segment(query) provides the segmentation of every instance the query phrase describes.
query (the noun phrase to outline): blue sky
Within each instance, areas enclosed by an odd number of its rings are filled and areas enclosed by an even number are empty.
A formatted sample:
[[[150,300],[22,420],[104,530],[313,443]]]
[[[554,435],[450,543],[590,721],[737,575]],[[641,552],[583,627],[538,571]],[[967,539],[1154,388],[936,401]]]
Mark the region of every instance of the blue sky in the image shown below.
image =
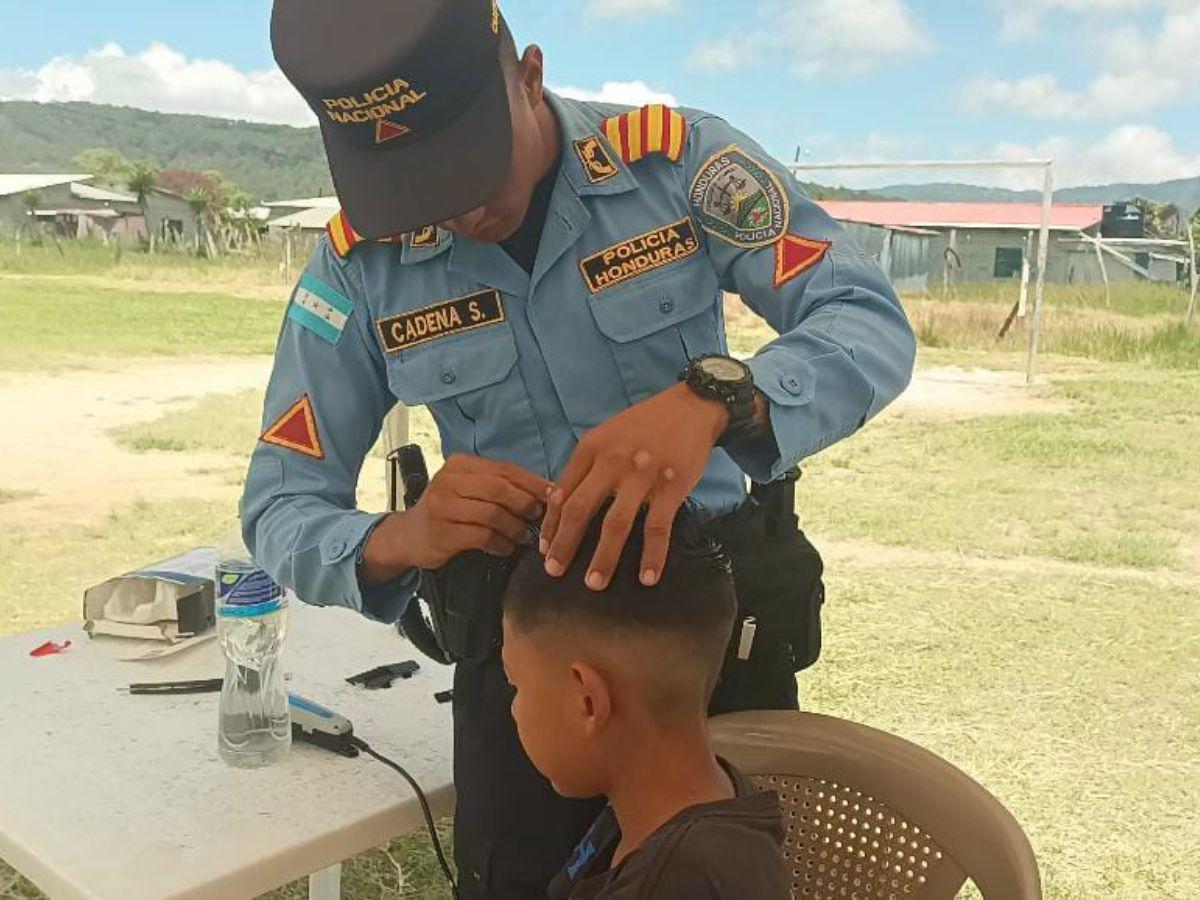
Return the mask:
[[[1055,155],[1064,185],[1113,180],[1160,180],[1200,173],[1200,0],[737,0],[500,0],[520,43],[537,42],[546,50],[549,83],[557,87],[634,100],[662,95],[721,114],[759,139],[776,155],[791,160],[799,148],[807,160]],[[89,99],[169,110],[301,123],[306,113],[274,70],[267,38],[269,3],[258,0],[213,0],[156,4],[132,0],[29,2],[0,0],[0,98]],[[947,178],[1028,186],[1029,175],[953,174]],[[863,183],[861,177],[834,175],[827,180]]]

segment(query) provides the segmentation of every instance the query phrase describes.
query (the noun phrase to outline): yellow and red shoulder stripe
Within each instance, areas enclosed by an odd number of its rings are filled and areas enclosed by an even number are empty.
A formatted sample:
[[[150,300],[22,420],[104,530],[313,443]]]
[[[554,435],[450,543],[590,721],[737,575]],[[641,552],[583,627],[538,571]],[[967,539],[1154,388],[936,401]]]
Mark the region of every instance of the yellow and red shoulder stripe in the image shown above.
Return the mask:
[[[369,241],[354,230],[344,212],[339,210],[330,220],[327,224],[326,231],[336,254],[341,258],[346,259],[356,246]],[[402,243],[404,235],[397,235],[377,240],[382,243]]]
[[[681,114],[661,104],[656,104],[606,119],[603,124],[603,130],[609,142],[627,165],[653,154],[665,155],[674,162],[678,162],[686,145],[688,123]]]

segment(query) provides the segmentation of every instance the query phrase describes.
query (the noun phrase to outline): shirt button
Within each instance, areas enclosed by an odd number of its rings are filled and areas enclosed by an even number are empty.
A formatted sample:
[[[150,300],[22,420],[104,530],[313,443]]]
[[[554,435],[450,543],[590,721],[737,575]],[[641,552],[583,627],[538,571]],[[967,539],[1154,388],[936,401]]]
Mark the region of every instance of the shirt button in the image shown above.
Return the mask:
[[[456,380],[456,374],[452,371],[447,371],[442,374],[442,379],[445,384],[450,385],[454,384]]]
[[[668,314],[672,312],[674,308],[674,301],[667,299],[661,301],[659,305],[660,312],[663,314]]]
[[[781,384],[787,392],[795,396],[800,396],[805,392],[801,380],[794,376],[784,375],[779,378]]]
[[[331,555],[335,557],[339,556],[346,550],[346,543],[340,540],[337,540],[331,544],[330,549]]]

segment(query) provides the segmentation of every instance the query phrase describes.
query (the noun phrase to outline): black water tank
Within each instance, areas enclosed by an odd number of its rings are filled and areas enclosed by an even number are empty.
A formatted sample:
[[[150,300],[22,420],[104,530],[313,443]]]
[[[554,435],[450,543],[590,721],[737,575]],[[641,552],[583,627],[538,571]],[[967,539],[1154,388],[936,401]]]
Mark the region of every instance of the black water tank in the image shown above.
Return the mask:
[[[1131,203],[1118,203],[1104,206],[1101,232],[1101,236],[1105,238],[1145,238],[1145,217],[1141,209]]]

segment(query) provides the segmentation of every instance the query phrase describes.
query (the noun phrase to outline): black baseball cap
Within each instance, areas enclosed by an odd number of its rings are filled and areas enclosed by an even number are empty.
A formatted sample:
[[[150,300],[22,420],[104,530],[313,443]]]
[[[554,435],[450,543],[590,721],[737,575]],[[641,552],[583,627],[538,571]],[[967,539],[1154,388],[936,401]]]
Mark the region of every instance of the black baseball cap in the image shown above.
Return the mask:
[[[500,50],[504,26],[496,0],[275,0],[271,28],[273,51],[280,68],[317,114],[335,187],[349,223],[363,238],[374,239],[410,231],[454,217],[484,204],[504,182],[512,154],[512,125]]]

